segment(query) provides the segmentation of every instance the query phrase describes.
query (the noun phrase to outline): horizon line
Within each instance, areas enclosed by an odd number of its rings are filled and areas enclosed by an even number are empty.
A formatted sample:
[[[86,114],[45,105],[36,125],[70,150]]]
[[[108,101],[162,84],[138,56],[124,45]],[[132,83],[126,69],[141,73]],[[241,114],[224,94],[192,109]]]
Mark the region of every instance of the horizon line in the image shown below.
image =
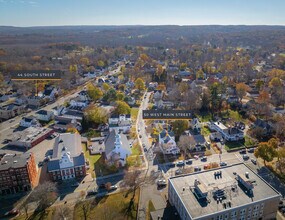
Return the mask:
[[[23,28],[28,28],[47,27],[89,27],[95,26],[102,27],[118,27],[129,26],[127,27],[134,26],[132,27],[139,26],[154,26],[152,27],[159,26],[176,26],[180,27],[195,26],[276,26],[285,27],[285,24],[182,24],[184,25],[176,24],[74,24],[52,25],[36,25],[26,26],[8,25],[4,25],[0,24],[0,27],[4,27]]]

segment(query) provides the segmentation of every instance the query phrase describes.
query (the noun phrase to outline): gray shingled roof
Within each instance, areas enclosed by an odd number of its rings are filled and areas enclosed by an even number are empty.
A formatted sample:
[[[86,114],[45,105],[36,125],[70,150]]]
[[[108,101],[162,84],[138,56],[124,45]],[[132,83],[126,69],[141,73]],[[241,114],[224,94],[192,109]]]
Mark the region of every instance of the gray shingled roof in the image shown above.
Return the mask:
[[[115,135],[116,137],[116,133],[115,130],[112,130],[107,137],[105,141],[105,154],[107,155],[112,151],[113,151],[115,145],[114,144],[116,139]]]
[[[29,159],[30,157],[30,153],[26,153],[22,154],[7,154],[1,159],[0,170],[6,170],[10,168],[16,168],[25,167],[26,163]]]
[[[57,159],[53,160],[53,159],[48,162],[48,167],[47,168],[48,172],[55,170],[59,170],[60,168],[59,164],[59,160]]]
[[[53,151],[53,159],[57,158],[61,158],[61,153],[64,146],[70,154],[71,157],[74,157],[80,155],[82,151],[81,141],[81,137],[79,134],[75,134],[65,133],[64,134],[60,134],[55,140]]]

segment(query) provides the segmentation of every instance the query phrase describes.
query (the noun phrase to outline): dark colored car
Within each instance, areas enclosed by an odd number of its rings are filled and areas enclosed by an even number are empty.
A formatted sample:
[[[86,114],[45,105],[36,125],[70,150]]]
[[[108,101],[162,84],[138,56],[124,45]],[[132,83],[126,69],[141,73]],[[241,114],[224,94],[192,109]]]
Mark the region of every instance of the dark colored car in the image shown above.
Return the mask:
[[[202,171],[201,170],[201,168],[199,167],[194,167],[194,172]]]
[[[174,166],[175,168],[175,164],[173,163],[169,164],[168,165],[168,166],[173,168]]]
[[[87,192],[87,196],[97,195],[95,194],[99,193],[95,190],[91,190]]]
[[[105,189],[106,187],[106,185],[107,184],[103,183],[99,185],[100,190],[101,189]]]

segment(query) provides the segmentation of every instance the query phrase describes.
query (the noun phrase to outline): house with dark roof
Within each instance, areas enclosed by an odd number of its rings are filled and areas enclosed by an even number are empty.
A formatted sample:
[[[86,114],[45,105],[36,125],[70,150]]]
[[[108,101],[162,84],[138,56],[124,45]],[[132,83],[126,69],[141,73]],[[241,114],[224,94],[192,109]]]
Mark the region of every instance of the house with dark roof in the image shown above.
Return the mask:
[[[32,127],[39,127],[40,125],[40,124],[36,118],[37,117],[31,116],[27,116],[29,117],[23,117],[20,122],[19,125],[22,127],[27,127],[25,128]]]
[[[56,95],[58,92],[58,90],[53,86],[46,86],[44,91],[43,93],[43,97],[48,99],[50,100],[54,100]]]
[[[200,134],[196,135],[191,135],[189,141],[190,139],[189,143],[190,143],[189,149],[193,151],[198,151],[205,150],[206,148],[207,143],[204,136]]]
[[[258,118],[254,123],[254,128],[259,128],[263,131],[263,135],[270,135],[273,131],[273,127],[271,123],[264,120]]]
[[[174,133],[165,129],[159,134],[159,146],[161,150],[164,154],[171,154],[175,155],[179,153],[180,153],[180,150],[177,146],[175,141],[175,137]]]
[[[39,121],[43,121],[47,122],[53,119],[54,118],[54,114],[53,111],[50,111],[44,110],[43,109],[36,112],[36,117]]]
[[[24,113],[24,105],[17,104],[15,103],[10,103],[12,104],[8,104],[6,105],[0,106],[0,121],[2,120],[6,120],[14,117],[23,113]]]
[[[244,133],[242,130],[235,126],[231,127],[228,127],[223,124],[220,122],[211,122],[209,125],[210,130],[219,132],[226,141],[236,141],[243,140],[244,138]]]
[[[53,127],[53,128],[60,131],[65,131],[69,128],[75,128],[79,131],[81,131],[82,127],[81,123],[79,122],[75,119],[67,117],[61,116],[56,116],[54,117],[55,123]]]
[[[84,154],[82,150],[81,140],[81,136],[78,134],[65,133],[59,135],[55,140],[53,151],[52,159],[48,163],[48,171],[50,178],[54,181],[61,180],[65,180],[84,177],[86,174],[86,165],[85,158]]]

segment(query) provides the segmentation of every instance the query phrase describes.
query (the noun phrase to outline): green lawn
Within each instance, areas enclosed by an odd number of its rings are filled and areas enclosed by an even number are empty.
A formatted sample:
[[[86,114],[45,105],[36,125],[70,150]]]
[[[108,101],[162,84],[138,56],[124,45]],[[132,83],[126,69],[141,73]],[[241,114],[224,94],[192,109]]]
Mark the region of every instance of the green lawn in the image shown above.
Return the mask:
[[[207,122],[211,120],[212,120],[212,116],[210,112],[206,111],[202,111],[204,112],[200,112],[200,113],[196,115],[199,119],[201,122]]]
[[[131,116],[132,120],[136,121],[135,120],[137,119],[139,108],[131,108]]]
[[[142,162],[140,155],[142,155],[141,147],[140,146],[138,142],[136,141],[133,145],[131,149],[132,153],[127,159],[127,162],[128,166],[133,166],[137,167],[141,166]]]
[[[107,175],[115,172],[118,170],[114,170],[112,166],[112,168],[109,168],[105,163],[104,158],[100,155],[91,155],[89,154],[89,150],[87,150],[86,144],[82,144],[82,148],[84,149],[84,153],[85,157],[89,162],[90,170],[92,177],[94,178],[99,175]]]
[[[259,143],[257,141],[252,138],[248,136],[245,136],[245,146],[248,147],[252,147],[257,145]]]
[[[155,208],[151,200],[148,202],[147,213],[146,219],[148,220],[152,220],[151,219],[150,211],[151,212],[155,211]]]
[[[283,57],[285,57],[285,53],[280,53],[279,55]]]
[[[92,208],[89,214],[89,218],[87,219],[98,219],[103,220],[116,219],[133,220],[137,218],[137,213],[139,197],[139,189],[137,189],[135,194],[133,198],[133,192],[122,192],[95,199],[95,207]],[[83,213],[81,208],[77,206],[75,206],[74,211],[74,219],[83,219]]]
[[[201,133],[201,134],[205,136],[209,136],[211,132],[209,128],[204,126],[202,126]]]
[[[240,149],[244,147],[244,143],[240,142],[226,142],[225,145],[225,149],[228,150]]]

